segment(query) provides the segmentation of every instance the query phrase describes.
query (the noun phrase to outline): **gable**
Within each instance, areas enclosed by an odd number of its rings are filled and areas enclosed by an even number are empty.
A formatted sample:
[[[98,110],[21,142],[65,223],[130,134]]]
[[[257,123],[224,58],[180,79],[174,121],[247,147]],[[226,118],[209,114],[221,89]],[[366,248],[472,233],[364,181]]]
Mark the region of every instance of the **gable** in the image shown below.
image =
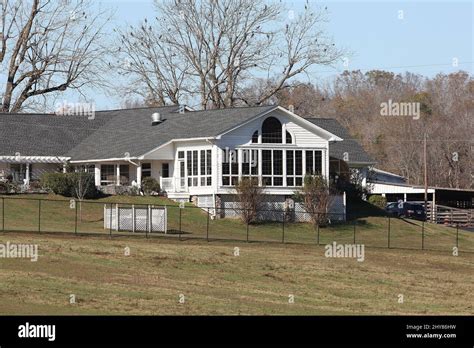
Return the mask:
[[[263,122],[270,117],[274,117],[279,120],[286,129],[292,136],[294,145],[301,146],[322,147],[326,147],[330,138],[339,139],[336,135],[331,133],[320,127],[311,123],[300,117],[292,114],[281,108],[275,108],[275,109],[263,114],[236,127],[218,136],[217,144],[220,146],[227,146],[232,147],[246,145],[250,145],[252,141],[252,136],[255,131],[261,132]]]

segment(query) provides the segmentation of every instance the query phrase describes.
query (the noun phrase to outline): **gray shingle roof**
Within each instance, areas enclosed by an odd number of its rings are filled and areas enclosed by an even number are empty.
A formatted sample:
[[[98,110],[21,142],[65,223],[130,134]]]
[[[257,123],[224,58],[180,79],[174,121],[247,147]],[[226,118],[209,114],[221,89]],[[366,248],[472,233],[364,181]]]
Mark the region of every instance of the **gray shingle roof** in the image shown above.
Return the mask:
[[[103,126],[110,118],[108,114],[98,113],[94,122],[88,120],[86,116],[59,116],[52,114],[10,114],[0,113],[0,155],[14,155],[17,153],[27,156],[60,156],[64,155],[97,129]]]
[[[14,155],[17,151],[26,156],[66,156],[76,160],[123,158],[127,152],[132,157],[140,156],[153,149],[174,139],[216,136],[277,106],[247,107],[187,112],[180,115],[176,106],[164,107],[101,111],[96,112],[94,120],[90,120],[85,116],[57,116],[53,114],[0,114],[0,155]],[[155,126],[151,126],[151,115],[158,111],[165,121]]]
[[[0,155],[14,155],[18,152],[25,156],[63,156],[70,157],[74,160],[85,160],[115,158],[123,158],[127,152],[132,157],[138,157],[174,139],[213,137],[275,108],[275,106],[246,107],[179,113],[177,106],[168,106],[164,107],[97,111],[94,119],[90,120],[85,116],[59,116],[52,114],[0,114]],[[307,118],[312,123],[344,139],[344,141],[329,144],[331,157],[342,158],[344,151],[349,153],[351,163],[374,162],[363,149],[335,119]],[[155,126],[151,126],[151,115],[156,112],[160,112],[163,122]]]
[[[311,118],[307,117],[306,119],[316,125],[344,139],[342,142],[338,142],[330,143],[330,151],[329,149],[330,156],[342,160],[345,152],[347,152],[349,156],[349,163],[353,164],[360,163],[366,164],[367,163],[375,163],[375,162],[362,147],[337,120],[329,118]]]
[[[132,157],[140,156],[174,139],[210,137],[216,136],[237,125],[273,108],[268,106],[264,107],[238,108],[188,112],[181,114],[176,111],[176,107],[166,107],[155,110],[145,109],[124,110],[109,112],[112,116],[109,121],[71,150],[66,153],[75,160],[121,158],[127,153]],[[152,127],[151,122],[152,112],[159,112],[165,121]]]

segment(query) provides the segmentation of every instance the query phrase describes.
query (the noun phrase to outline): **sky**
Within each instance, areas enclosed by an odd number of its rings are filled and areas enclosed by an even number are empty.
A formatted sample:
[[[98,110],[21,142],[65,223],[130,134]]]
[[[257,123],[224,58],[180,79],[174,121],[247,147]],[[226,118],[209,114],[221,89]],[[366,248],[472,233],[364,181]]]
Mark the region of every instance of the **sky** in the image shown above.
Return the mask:
[[[345,48],[352,53],[345,59],[346,67],[342,62],[334,68],[328,67],[315,67],[310,71],[309,78],[311,82],[316,83],[330,79],[344,70],[360,70],[365,71],[375,69],[391,71],[398,73],[408,71],[430,77],[434,76],[438,73],[448,73],[460,70],[474,73],[474,6],[473,1],[337,1],[321,1],[307,0],[311,3],[315,2],[324,7],[327,6],[329,21],[325,27],[327,32],[338,46]],[[115,14],[113,22],[107,27],[110,31],[114,25],[122,27],[128,24],[135,24],[146,18],[154,18],[153,0],[99,0],[95,6],[113,9]],[[97,109],[107,109],[120,107],[120,100],[111,98],[101,91],[88,91],[93,94]],[[289,9],[297,13],[304,10],[306,0],[283,1]]]

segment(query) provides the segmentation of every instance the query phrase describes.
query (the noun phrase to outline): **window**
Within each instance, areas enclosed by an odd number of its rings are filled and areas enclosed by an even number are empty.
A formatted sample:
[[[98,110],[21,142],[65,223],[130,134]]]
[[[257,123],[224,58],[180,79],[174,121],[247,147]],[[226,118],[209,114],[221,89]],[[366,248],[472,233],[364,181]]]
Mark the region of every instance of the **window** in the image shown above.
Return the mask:
[[[318,150],[307,150],[309,151],[305,151],[306,159],[306,174],[313,175],[321,175],[322,173],[322,151]]]
[[[149,177],[151,177],[151,163],[143,163],[142,166],[142,178]]]
[[[261,184],[265,186],[276,187],[282,187],[284,184],[289,187],[299,187],[303,185],[304,179],[304,175],[322,175],[322,150],[316,150],[274,149],[266,148],[258,150],[245,148],[243,149],[234,150],[229,154],[228,150],[223,150],[222,175],[222,185],[227,186],[232,186],[238,181],[239,174],[243,177],[256,177],[261,179]]]
[[[184,159],[184,151],[179,151],[178,154],[178,159]]]
[[[305,170],[306,174],[314,174],[314,169],[313,153],[314,155],[313,151],[306,151],[305,156],[306,154],[306,165]]]
[[[258,150],[254,150],[244,149],[242,150],[241,151],[241,166],[242,176],[248,177],[251,176],[258,176]]]
[[[186,151],[186,166],[187,180],[188,186],[211,186],[212,182],[212,150],[202,149],[204,150],[194,150]],[[183,170],[181,166],[179,170]],[[179,174],[183,177],[183,173]],[[183,154],[183,160],[184,158],[184,152]]]
[[[101,185],[103,186],[110,185],[114,185],[116,182],[116,180],[115,165],[101,165]]]
[[[162,163],[162,173],[161,173],[163,178],[169,178],[169,163]]]
[[[95,165],[78,165],[80,166],[75,166],[74,169],[75,172],[83,172],[87,173],[94,174],[95,170]]]
[[[269,117],[263,122],[262,127],[262,143],[282,143],[282,125],[278,119],[274,117]]]
[[[286,132],[286,144],[292,144],[293,142],[292,136],[287,130]]]
[[[258,130],[257,130],[253,133],[252,138],[252,143],[258,143]]]
[[[197,149],[192,151],[186,151],[187,173],[188,181],[188,185],[189,187],[194,186],[198,186],[198,153]]]
[[[227,150],[223,150],[222,171],[222,186],[232,186],[237,184],[238,180],[238,175],[239,159],[238,152],[234,150],[231,152],[229,151],[231,153],[230,157]]]
[[[129,184],[130,176],[129,169],[129,165],[120,165],[119,169],[120,171],[120,185],[127,185]]]
[[[283,186],[283,150],[262,150],[262,181],[263,185],[268,186]]]
[[[211,177],[212,169],[211,150],[201,150],[200,153],[200,185],[203,186],[210,186],[212,183],[212,175]]]
[[[303,179],[302,168],[302,150],[286,150],[287,180],[287,186],[302,186]]]

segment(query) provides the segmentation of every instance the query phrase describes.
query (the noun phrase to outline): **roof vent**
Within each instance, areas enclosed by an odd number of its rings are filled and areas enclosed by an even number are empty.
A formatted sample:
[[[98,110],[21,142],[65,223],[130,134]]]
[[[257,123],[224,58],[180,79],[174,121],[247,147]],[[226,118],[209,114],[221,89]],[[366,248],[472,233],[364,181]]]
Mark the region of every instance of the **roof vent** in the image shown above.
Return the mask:
[[[152,114],[152,125],[156,125],[162,122],[163,120],[160,113],[157,112]]]

